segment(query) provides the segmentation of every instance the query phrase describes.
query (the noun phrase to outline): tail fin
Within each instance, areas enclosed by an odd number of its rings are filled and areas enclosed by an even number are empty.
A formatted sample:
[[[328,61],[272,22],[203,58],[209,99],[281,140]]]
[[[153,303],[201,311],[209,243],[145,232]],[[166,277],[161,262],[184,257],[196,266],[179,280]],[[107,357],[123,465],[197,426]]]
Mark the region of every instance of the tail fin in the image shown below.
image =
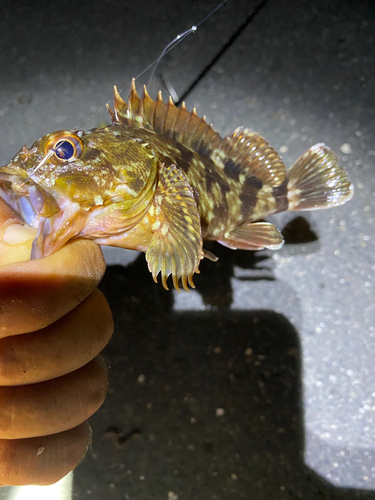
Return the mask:
[[[345,203],[351,199],[353,195],[353,187],[346,173],[338,164],[338,160],[335,154],[324,144],[320,143],[313,146],[300,157],[287,172],[288,184],[288,192],[289,210],[295,211],[300,210],[310,210],[331,208]]]

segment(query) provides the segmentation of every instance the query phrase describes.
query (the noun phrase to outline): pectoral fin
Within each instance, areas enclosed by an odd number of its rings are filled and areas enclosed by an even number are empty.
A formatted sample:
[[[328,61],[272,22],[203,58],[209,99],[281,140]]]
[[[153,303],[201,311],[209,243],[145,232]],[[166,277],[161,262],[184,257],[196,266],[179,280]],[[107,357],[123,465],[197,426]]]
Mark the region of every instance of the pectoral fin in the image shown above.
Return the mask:
[[[233,249],[254,250],[259,250],[265,248],[275,250],[281,247],[284,241],[282,235],[274,225],[270,223],[260,222],[255,223],[246,223],[237,228],[233,231],[224,236],[226,238],[219,241],[223,245]]]
[[[194,288],[193,273],[199,273],[198,266],[203,256],[201,228],[201,223],[193,192],[182,171],[175,164],[161,168],[159,174],[159,183],[155,198],[154,205],[149,213],[152,219],[152,226],[153,235],[146,253],[146,259],[155,283],[160,272],[164,289],[168,289],[167,280],[171,274],[174,287],[179,291],[180,278],[184,289],[188,291],[188,283]]]

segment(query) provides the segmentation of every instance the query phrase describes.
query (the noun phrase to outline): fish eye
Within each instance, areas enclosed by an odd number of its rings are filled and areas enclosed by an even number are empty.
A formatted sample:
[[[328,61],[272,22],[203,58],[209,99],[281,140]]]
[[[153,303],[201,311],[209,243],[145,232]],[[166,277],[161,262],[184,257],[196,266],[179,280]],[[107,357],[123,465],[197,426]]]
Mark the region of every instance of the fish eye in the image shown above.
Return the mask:
[[[82,140],[77,136],[70,134],[60,134],[55,136],[50,140],[48,142],[45,149],[46,154],[51,150],[59,160],[66,161],[72,160],[78,158],[81,154],[83,150]]]
[[[54,149],[55,155],[60,159],[64,160],[68,160],[75,156],[75,148],[73,144],[69,141],[65,139],[58,142],[53,149]]]

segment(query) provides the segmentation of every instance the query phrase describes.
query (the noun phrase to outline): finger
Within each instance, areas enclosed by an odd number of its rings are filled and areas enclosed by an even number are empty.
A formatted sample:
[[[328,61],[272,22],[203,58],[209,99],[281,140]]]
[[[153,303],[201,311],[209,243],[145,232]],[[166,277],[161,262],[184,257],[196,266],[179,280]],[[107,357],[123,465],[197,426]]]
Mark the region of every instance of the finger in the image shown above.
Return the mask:
[[[90,240],[77,240],[66,245],[56,253],[48,257],[30,261],[10,264],[0,268],[0,338],[38,330],[47,326],[65,315],[86,298],[99,283],[105,271],[105,261],[99,246]]]
[[[0,266],[15,262],[29,260],[31,251],[32,242],[36,235],[37,231],[23,224],[23,222],[13,209],[0,197]]]
[[[75,468],[85,454],[90,442],[90,431],[88,421],[72,429],[56,434],[34,438],[10,440],[0,440],[0,481],[1,485],[16,486],[33,484],[42,485],[47,485],[55,483]]]
[[[73,428],[88,419],[103,404],[107,390],[107,369],[102,359],[98,357],[85,366],[74,372],[52,380],[33,385],[10,387],[0,387],[0,439],[17,439],[54,434]]]
[[[0,339],[0,386],[7,386],[32,384],[56,378],[79,369],[97,356],[108,342],[113,332],[113,320],[109,306],[103,294],[97,288],[75,309],[53,324],[37,332],[24,335],[7,337]]]

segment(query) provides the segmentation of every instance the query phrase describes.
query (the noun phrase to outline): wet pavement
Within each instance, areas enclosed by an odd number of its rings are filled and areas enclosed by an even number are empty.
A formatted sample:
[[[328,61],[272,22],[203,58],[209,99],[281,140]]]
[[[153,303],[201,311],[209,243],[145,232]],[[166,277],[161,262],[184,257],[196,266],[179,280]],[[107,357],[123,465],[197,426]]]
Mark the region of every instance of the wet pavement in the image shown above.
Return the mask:
[[[204,70],[240,26],[242,31],[186,98],[187,109],[195,107],[223,136],[242,124],[259,132],[281,153],[288,167],[312,144],[323,141],[338,154],[356,189],[352,202],[328,211],[281,214],[271,218],[284,233],[286,245],[276,253],[232,251],[214,243],[211,250],[221,258],[217,264],[204,260],[192,294],[165,291],[151,280],[143,255],[116,249],[104,250],[109,264],[102,286],[114,313],[116,331],[104,354],[110,366],[110,391],[105,404],[92,419],[93,447],[74,473],[73,499],[151,500],[314,499],[375,499],[375,310],[374,305],[375,173],[375,9],[370,2],[266,1],[254,18],[248,18],[258,3],[242,0],[231,0],[199,29],[165,57],[157,69],[150,91],[153,98],[160,87],[168,98],[167,81],[180,97]],[[100,107],[111,98],[113,83],[121,88],[153,61],[175,36],[201,21],[216,5],[212,2],[133,2],[110,0],[103,2],[72,2],[65,0],[43,4],[16,1],[1,7],[0,165],[7,163],[20,147],[55,129],[91,128],[109,120]],[[0,500],[15,498],[11,488],[0,491]],[[148,83],[149,72],[136,84]]]

